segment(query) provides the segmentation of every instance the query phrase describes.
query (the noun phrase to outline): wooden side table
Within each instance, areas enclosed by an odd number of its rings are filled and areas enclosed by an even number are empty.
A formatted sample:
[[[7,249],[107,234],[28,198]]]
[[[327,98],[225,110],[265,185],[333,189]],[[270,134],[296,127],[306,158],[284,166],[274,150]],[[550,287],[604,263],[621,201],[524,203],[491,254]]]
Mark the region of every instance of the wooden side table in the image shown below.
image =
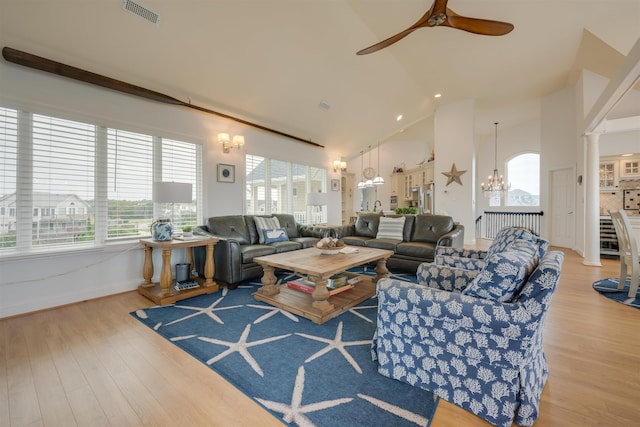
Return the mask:
[[[219,239],[211,237],[195,237],[188,240],[157,241],[150,239],[141,239],[140,243],[144,246],[145,256],[142,272],[144,281],[138,288],[139,293],[160,305],[170,304],[183,299],[203,294],[218,292],[219,286],[213,279],[215,268],[213,259],[214,248]],[[175,290],[171,269],[171,253],[173,249],[186,248],[186,262],[192,266],[189,274],[190,280],[196,280],[200,285],[196,288],[181,290]],[[206,258],[203,278],[192,276],[193,264],[193,247],[206,246]],[[160,275],[160,282],[153,283],[154,268],[152,256],[153,248],[159,248],[162,252],[162,263]]]

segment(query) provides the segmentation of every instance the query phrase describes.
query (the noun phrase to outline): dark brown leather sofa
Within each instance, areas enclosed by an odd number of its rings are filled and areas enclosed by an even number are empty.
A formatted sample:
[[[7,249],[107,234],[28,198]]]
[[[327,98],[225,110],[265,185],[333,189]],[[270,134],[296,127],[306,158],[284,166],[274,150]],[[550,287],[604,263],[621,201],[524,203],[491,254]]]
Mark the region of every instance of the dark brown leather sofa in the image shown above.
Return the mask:
[[[331,229],[324,227],[317,227],[297,224],[292,214],[274,214],[281,226],[287,232],[288,240],[264,244],[259,244],[259,236],[254,219],[255,215],[236,215],[211,217],[207,220],[207,224],[199,226],[194,229],[194,234],[216,237],[220,241],[215,245],[214,256],[215,269],[214,280],[233,289],[243,280],[262,276],[262,267],[252,260],[256,257],[285,252],[312,247],[319,240],[330,235]],[[199,276],[204,277],[205,248],[197,248],[194,252],[194,260],[195,268]]]
[[[441,215],[420,214],[416,215],[403,215],[405,219],[404,227],[402,231],[402,240],[385,238],[377,238],[380,221],[382,214],[364,213],[358,215],[355,224],[332,228],[333,237],[341,238],[347,245],[371,247],[381,249],[393,250],[394,254],[387,261],[387,266],[392,269],[398,269],[415,273],[421,263],[434,261],[436,247],[443,246],[462,248],[464,241],[464,227],[460,224],[455,223],[452,217]],[[397,217],[402,215],[391,215],[389,217]]]

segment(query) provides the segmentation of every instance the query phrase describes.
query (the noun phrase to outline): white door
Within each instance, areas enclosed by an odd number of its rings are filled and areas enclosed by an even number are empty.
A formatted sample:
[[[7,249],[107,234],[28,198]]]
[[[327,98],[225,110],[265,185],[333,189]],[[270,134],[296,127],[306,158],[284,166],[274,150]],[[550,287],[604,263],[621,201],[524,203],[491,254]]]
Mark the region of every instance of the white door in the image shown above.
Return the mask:
[[[575,181],[574,177],[575,173],[573,168],[569,168],[551,171],[550,181],[551,193],[551,206],[550,243],[555,246],[573,248],[575,240]]]

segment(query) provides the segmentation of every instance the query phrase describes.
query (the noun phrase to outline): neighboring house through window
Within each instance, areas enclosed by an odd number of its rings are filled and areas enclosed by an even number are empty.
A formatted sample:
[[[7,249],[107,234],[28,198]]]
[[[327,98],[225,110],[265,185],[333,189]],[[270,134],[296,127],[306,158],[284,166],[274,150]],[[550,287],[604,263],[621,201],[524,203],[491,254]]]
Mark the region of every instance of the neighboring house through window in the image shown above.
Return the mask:
[[[111,238],[137,238],[149,235],[150,225],[155,218],[171,216],[177,225],[197,225],[202,215],[202,145],[142,134],[81,122],[0,107],[0,247],[6,253],[17,250],[25,252],[44,247],[53,248],[81,244],[100,245]],[[173,207],[152,203],[153,181],[189,182],[193,185],[192,203]]]
[[[511,183],[510,189],[507,195],[506,206],[539,206],[540,202],[540,155],[537,153],[524,153],[514,157],[507,162],[507,182]]]

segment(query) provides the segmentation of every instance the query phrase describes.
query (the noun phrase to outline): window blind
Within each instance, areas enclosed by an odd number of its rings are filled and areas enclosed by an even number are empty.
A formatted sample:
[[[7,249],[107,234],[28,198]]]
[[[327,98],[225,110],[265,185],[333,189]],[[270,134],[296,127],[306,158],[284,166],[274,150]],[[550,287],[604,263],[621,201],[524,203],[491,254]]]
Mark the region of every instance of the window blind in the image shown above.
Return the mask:
[[[108,164],[107,168],[108,180],[108,219],[107,238],[138,236],[149,234],[149,228],[153,220],[152,186],[153,180],[153,136],[113,129],[108,129],[107,133],[108,149]]]
[[[61,247],[81,244],[102,245],[107,239],[136,238],[149,235],[150,225],[154,218],[152,197],[153,181],[161,179],[192,183],[194,202],[180,212],[184,223],[198,224],[202,217],[202,149],[200,145],[86,123],[0,107],[0,256],[17,251],[26,252],[41,248],[51,250]]]
[[[167,139],[162,139],[162,181],[166,181],[192,184],[192,203],[186,204],[174,204],[174,206],[164,206],[165,211],[171,209],[171,215],[166,216],[172,218],[175,226],[180,227],[187,225],[193,226],[197,225],[198,199],[197,190],[202,187],[199,183],[200,171],[195,165],[201,164],[202,151],[201,146],[184,142]]]
[[[4,108],[0,108],[0,248],[9,247],[15,247],[16,243],[16,225],[15,204],[16,182],[17,158],[18,124],[18,118],[17,111]]]
[[[32,121],[32,189],[31,200],[33,208],[32,229],[32,246],[65,245],[95,240],[92,230],[94,220],[95,132],[95,126],[83,123],[34,114]]]

